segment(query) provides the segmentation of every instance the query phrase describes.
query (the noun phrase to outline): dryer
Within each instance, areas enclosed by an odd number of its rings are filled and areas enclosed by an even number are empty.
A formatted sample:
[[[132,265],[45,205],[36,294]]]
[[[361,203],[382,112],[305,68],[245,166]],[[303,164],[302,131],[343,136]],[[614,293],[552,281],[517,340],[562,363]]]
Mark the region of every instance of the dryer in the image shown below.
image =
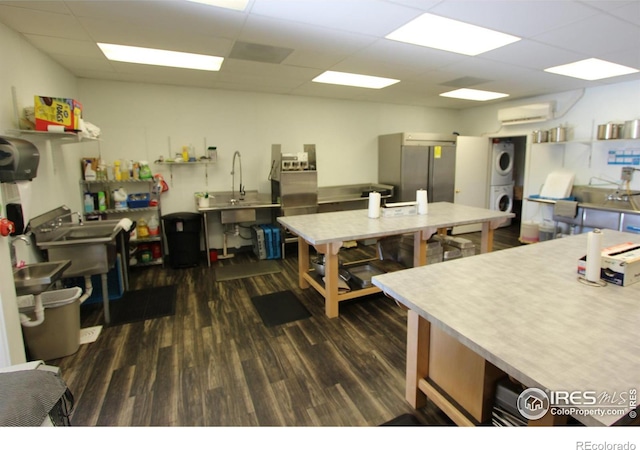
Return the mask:
[[[490,199],[490,209],[505,212],[512,212],[514,200],[514,182],[507,185],[503,185],[491,186]],[[511,219],[509,219],[499,227],[502,227],[511,225]]]
[[[492,148],[492,158],[491,181],[490,185],[507,185],[513,183],[514,153],[514,143],[510,142],[498,141],[500,142],[494,142]]]

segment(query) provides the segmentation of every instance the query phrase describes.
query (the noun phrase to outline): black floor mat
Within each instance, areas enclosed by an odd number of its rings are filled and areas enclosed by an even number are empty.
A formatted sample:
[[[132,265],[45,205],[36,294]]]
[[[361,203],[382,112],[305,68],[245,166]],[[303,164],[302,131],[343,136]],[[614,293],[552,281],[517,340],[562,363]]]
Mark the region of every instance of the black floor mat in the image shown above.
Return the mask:
[[[424,426],[414,415],[410,414],[403,414],[379,426]]]
[[[174,285],[170,285],[125,292],[121,298],[115,301],[110,302],[111,325],[119,325],[172,315],[175,314],[176,295],[177,287]]]
[[[298,299],[292,291],[288,290],[250,298],[253,304],[263,321],[266,327],[270,327],[311,317],[310,313],[302,303]]]

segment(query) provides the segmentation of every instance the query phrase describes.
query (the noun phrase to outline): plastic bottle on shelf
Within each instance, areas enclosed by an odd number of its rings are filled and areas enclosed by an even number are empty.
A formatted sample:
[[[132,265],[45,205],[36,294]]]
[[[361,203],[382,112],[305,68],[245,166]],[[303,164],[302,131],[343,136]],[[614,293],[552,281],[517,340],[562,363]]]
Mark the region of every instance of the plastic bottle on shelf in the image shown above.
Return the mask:
[[[95,181],[97,178],[96,172],[97,171],[93,170],[91,160],[87,160],[85,161],[85,165],[84,176],[86,181]]]
[[[132,178],[136,180],[139,180],[140,178],[140,167],[138,162],[134,162],[132,165]]]
[[[99,192],[98,193],[98,207],[99,211],[104,211],[107,209],[105,192],[101,191]]]
[[[151,171],[151,170],[147,161],[140,161],[139,168],[139,179],[144,180],[151,180],[153,177]]]
[[[128,181],[130,178],[130,167],[127,161],[126,160],[122,160],[121,165],[121,179],[124,181]]]
[[[107,181],[108,180],[107,169],[106,165],[103,159],[101,158],[100,157],[98,164],[96,175],[97,180],[103,181]]]
[[[89,213],[93,212],[94,208],[94,204],[93,197],[90,193],[86,193],[84,196],[84,207],[85,213]]]
[[[149,228],[145,219],[140,219],[139,221],[138,219],[136,230],[138,239],[143,239],[148,237],[149,235]]]
[[[120,168],[120,164],[121,164],[120,160],[116,160],[115,162],[114,160],[114,170],[113,168],[114,176],[114,180],[117,181],[121,181],[122,179],[122,173]]]
[[[156,215],[153,215],[150,219],[148,223],[149,234],[153,236],[159,235],[159,223]]]

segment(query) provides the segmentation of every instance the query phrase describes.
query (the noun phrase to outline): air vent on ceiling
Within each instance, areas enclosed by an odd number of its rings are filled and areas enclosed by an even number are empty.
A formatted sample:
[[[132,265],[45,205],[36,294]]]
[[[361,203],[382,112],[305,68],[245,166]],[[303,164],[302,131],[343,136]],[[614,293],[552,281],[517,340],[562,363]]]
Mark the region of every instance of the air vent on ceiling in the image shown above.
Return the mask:
[[[502,125],[510,125],[532,123],[545,121],[553,118],[553,102],[547,102],[543,103],[524,105],[510,108],[506,108],[498,110],[498,119]]]

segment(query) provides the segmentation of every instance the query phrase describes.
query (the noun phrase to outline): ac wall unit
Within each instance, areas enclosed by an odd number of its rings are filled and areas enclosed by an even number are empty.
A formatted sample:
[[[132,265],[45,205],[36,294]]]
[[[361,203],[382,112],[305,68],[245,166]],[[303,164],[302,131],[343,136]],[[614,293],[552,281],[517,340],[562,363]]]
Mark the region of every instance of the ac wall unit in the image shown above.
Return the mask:
[[[511,108],[507,108],[498,110],[498,119],[502,125],[510,125],[532,123],[545,121],[553,118],[553,103],[550,102],[518,106]]]

